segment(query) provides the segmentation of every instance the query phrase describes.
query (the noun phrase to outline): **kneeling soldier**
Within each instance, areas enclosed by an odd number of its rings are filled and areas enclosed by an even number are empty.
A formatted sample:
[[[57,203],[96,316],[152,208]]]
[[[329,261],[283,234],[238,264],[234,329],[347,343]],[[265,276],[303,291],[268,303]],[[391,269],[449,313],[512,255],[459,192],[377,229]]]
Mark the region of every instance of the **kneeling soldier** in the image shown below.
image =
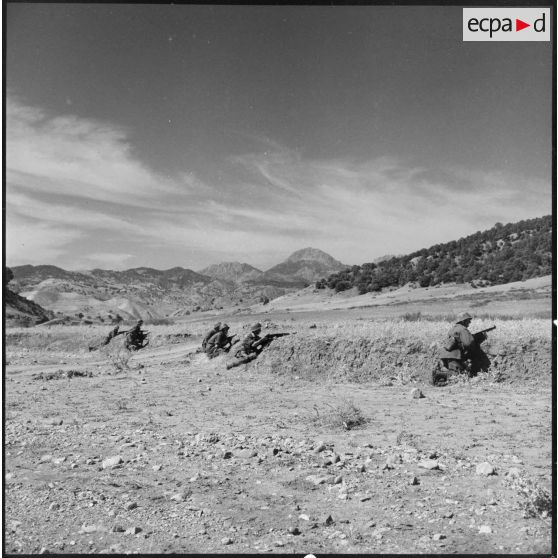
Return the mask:
[[[228,324],[222,324],[219,331],[212,336],[207,342],[206,349],[206,353],[211,359],[228,352],[232,345],[232,338],[227,335],[229,328]]]

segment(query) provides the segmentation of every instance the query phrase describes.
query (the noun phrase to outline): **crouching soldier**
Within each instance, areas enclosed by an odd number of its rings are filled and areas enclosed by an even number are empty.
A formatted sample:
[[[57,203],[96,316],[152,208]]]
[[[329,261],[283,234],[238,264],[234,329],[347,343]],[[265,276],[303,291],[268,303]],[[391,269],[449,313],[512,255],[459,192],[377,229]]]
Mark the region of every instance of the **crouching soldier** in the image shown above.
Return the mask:
[[[227,353],[233,345],[232,340],[234,336],[228,336],[229,326],[226,324],[222,324],[218,332],[211,336],[207,342],[205,351],[209,358],[214,358],[220,355]]]
[[[455,324],[448,333],[442,349],[440,353],[440,357],[442,368],[454,373],[466,373],[470,376],[475,376],[479,371],[488,369],[490,362],[486,354],[480,347],[481,343],[486,340],[487,336],[485,331],[472,334],[468,328],[472,320],[472,316],[466,312],[459,315]]]
[[[209,332],[207,333],[202,341],[202,345],[201,346],[203,351],[206,352],[208,342],[211,337],[220,331],[221,326],[221,322],[217,322]]]
[[[235,360],[227,364],[226,368],[229,369],[249,362],[255,359],[260,354],[263,349],[262,340],[260,336],[262,326],[259,322],[252,325],[250,333],[244,338],[240,344],[240,348],[235,353]]]
[[[147,346],[148,342],[147,336],[147,332],[142,330],[143,320],[140,319],[132,329],[128,331],[126,339],[126,347],[130,350],[139,350]]]

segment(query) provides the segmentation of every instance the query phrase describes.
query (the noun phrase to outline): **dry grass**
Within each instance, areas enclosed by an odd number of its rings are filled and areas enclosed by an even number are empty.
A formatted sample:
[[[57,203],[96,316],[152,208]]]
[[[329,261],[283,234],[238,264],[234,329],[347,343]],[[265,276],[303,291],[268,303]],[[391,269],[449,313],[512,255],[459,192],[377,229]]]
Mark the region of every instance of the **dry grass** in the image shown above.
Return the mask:
[[[368,422],[368,420],[352,399],[346,398],[341,398],[339,403],[333,405],[325,403],[327,409],[320,411],[317,405],[312,406],[316,414],[312,421],[331,428],[336,428],[346,430],[350,430],[357,427],[362,426]]]

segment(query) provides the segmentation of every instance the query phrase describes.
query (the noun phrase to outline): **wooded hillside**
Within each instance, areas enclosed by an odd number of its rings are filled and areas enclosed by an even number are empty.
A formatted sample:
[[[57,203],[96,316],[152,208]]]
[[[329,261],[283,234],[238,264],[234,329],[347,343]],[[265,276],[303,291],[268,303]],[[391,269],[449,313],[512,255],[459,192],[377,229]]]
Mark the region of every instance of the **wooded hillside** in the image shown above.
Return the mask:
[[[386,287],[395,287],[414,282],[423,287],[452,282],[459,283],[471,282],[476,285],[500,284],[552,274],[552,215],[506,224],[497,223],[493,228],[448,243],[440,244],[403,256],[394,257],[378,263],[366,263],[360,266],[356,265],[322,279],[315,284],[317,288],[333,288],[339,292],[356,286],[360,293],[378,291]]]

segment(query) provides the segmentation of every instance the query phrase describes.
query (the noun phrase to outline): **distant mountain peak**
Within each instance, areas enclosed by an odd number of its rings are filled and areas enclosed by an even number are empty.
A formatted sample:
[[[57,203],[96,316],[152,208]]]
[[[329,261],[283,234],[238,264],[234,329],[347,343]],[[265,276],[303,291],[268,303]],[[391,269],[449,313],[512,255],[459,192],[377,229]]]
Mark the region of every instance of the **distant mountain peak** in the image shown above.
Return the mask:
[[[343,264],[322,250],[310,247],[304,248],[294,252],[284,261],[289,262],[312,261],[330,265],[339,265],[345,267]]]
[[[240,282],[255,280],[264,274],[262,271],[248,264],[235,261],[231,262],[224,262],[211,265],[198,272],[199,273],[213,278],[227,281]]]

